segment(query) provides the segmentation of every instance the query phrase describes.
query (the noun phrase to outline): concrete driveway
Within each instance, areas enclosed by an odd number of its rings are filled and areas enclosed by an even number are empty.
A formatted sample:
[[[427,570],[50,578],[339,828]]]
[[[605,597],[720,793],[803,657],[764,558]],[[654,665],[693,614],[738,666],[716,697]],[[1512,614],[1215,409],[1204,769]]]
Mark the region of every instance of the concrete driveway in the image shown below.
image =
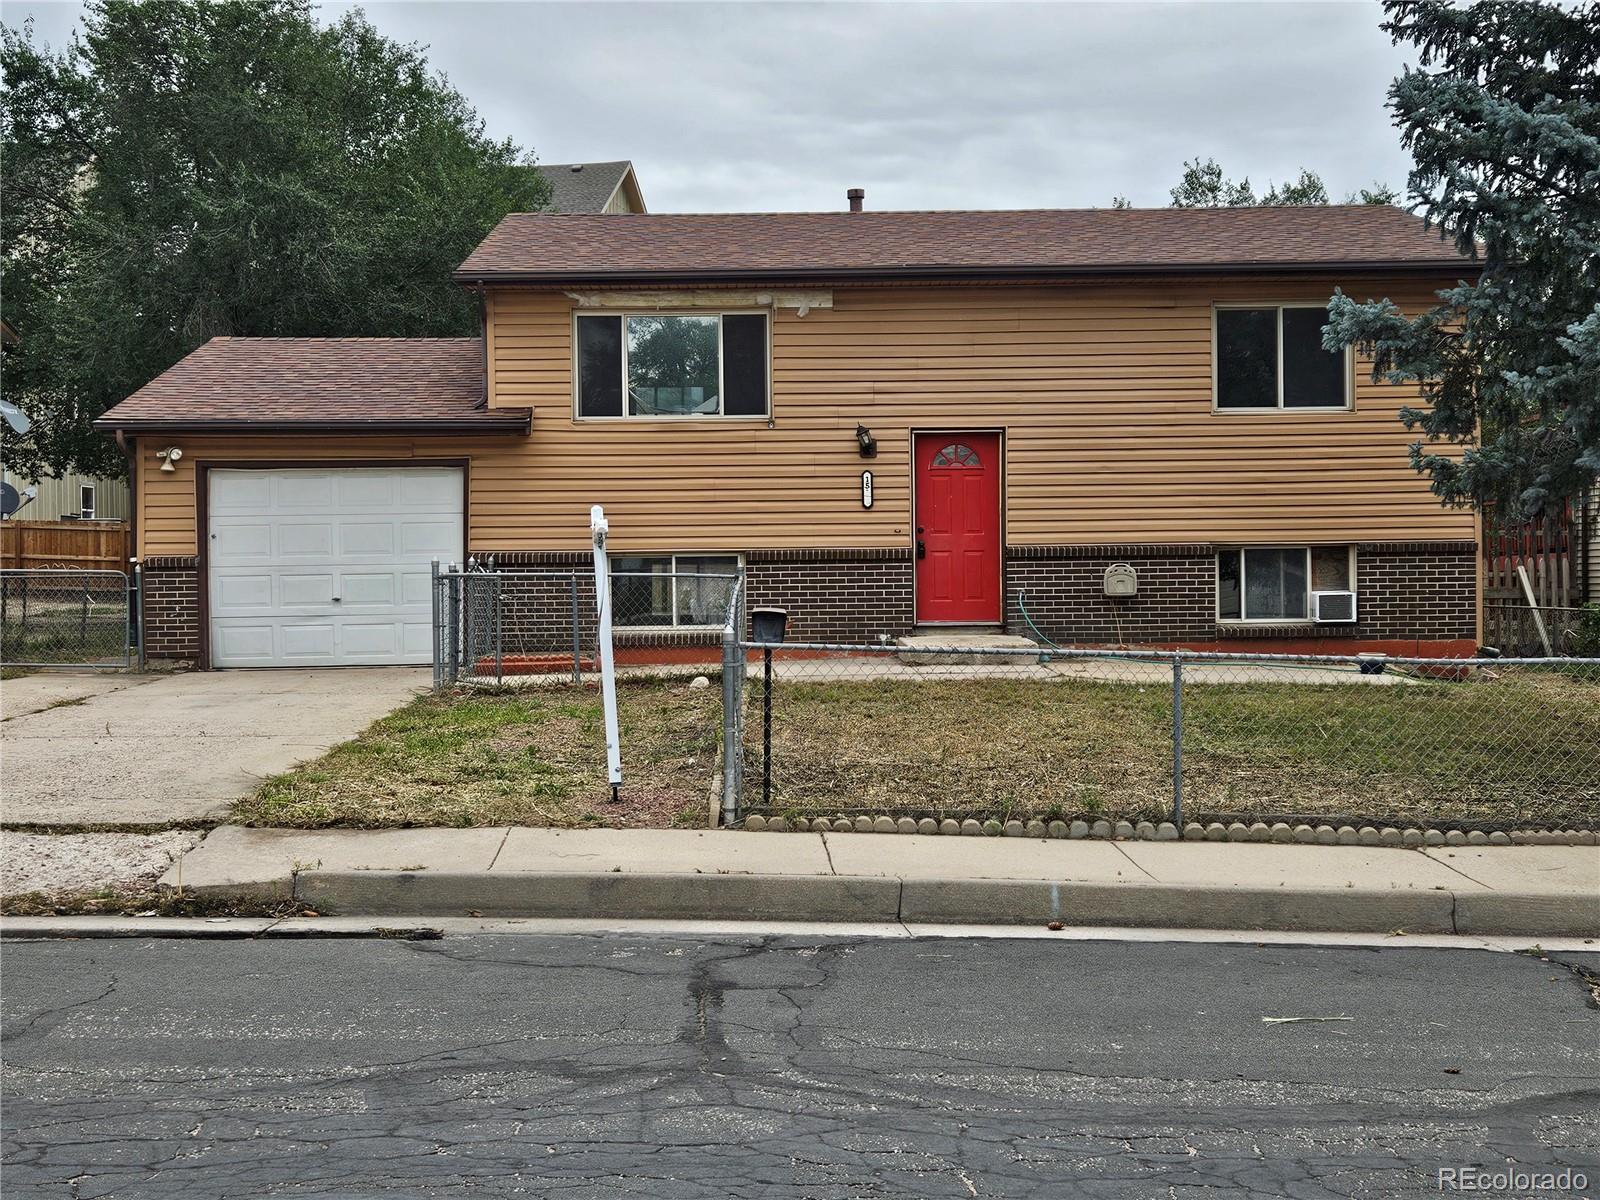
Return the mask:
[[[233,800],[252,790],[261,780],[323,753],[423,691],[431,682],[427,668],[338,668],[208,672],[165,676],[30,676],[0,684],[6,717],[0,724],[0,818],[9,823],[103,826],[198,820],[224,815]]]

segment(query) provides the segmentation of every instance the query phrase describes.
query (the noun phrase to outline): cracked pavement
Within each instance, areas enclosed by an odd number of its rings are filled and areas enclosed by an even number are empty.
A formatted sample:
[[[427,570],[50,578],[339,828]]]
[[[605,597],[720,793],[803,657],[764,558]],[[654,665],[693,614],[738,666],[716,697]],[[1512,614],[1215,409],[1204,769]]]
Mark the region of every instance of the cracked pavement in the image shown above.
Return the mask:
[[[1438,1196],[1438,1166],[1576,1166],[1600,1183],[1600,1017],[1581,971],[1600,971],[1600,954],[1538,957],[1457,950],[979,939],[874,939],[751,935],[450,935],[440,940],[197,941],[156,939],[7,941],[4,953],[4,1173],[6,1197],[436,1196],[707,1197],[1379,1197]],[[1267,1016],[1348,1016],[1348,1021],[1265,1024]]]

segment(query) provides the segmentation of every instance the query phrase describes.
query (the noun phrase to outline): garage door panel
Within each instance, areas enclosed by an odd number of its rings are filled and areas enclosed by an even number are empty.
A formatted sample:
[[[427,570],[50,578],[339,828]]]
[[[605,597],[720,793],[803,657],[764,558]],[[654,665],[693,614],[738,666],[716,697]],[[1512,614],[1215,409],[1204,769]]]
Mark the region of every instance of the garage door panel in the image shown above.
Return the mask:
[[[459,561],[463,556],[463,475],[460,469],[397,467],[258,471],[216,468],[210,474],[208,604],[213,665],[219,666],[426,663],[432,655],[430,560]]]
[[[218,566],[245,561],[262,561],[273,558],[273,534],[271,526],[260,522],[240,523],[235,520],[213,520],[209,550],[212,562]]]
[[[285,657],[303,660],[308,658],[331,659],[336,657],[335,625],[330,620],[297,624],[285,623],[280,626],[280,650]]]
[[[321,521],[313,523],[291,523],[279,524],[276,528],[275,550],[277,558],[331,558],[334,554],[334,528],[332,522]]]
[[[399,602],[398,572],[366,573],[343,572],[340,577],[341,599],[344,606],[380,604],[391,608]]]
[[[367,472],[359,475],[352,473],[341,476],[337,483],[339,509],[344,510],[377,509],[393,508],[397,498],[397,480],[391,473]]]
[[[372,622],[368,623],[347,620],[341,624],[342,649],[346,655],[363,656],[393,656],[399,648],[398,624],[392,621]]]
[[[436,471],[432,472],[419,471],[399,477],[398,502],[404,506],[426,512],[448,511],[451,506],[459,507],[461,482],[459,472]]]
[[[429,609],[429,619],[431,623],[431,567],[428,572],[408,571],[401,576],[401,603],[408,606],[421,606]]]
[[[383,522],[341,522],[339,529],[339,544],[341,557],[370,556],[394,557],[396,551],[395,522],[391,519]]]
[[[270,610],[274,604],[273,574],[224,574],[217,576],[210,597],[212,611],[219,615]]]
[[[241,665],[265,664],[271,662],[275,655],[275,630],[272,624],[229,623],[214,631],[213,642],[213,656],[218,659],[238,660]]]
[[[401,526],[401,553],[407,557],[418,556],[457,557],[460,543],[459,525],[445,521],[432,522],[407,520]]]
[[[325,609],[334,603],[335,589],[335,577],[331,572],[310,573],[279,574],[278,604],[285,608],[311,608]]]
[[[336,509],[335,477],[331,474],[311,472],[280,471],[269,473],[273,476],[272,503],[275,510],[283,512],[306,511],[326,512]]]

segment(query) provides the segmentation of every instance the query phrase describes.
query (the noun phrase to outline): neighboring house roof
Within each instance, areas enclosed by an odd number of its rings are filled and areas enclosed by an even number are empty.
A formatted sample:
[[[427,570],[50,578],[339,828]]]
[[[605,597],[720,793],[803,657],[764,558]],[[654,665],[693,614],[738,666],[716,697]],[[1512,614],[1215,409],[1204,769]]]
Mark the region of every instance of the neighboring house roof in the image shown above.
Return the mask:
[[[398,430],[439,433],[521,432],[529,427],[529,411],[481,408],[485,393],[484,345],[480,338],[253,338],[215,337],[101,416],[94,424],[102,430],[271,431]]]
[[[620,190],[632,212],[641,213],[647,211],[630,160],[608,162],[539,165],[535,168],[551,185],[551,202],[549,211],[561,214],[596,214],[609,212]]]
[[[1473,265],[1419,218],[1389,205],[1196,209],[1068,210],[793,213],[602,215],[511,214],[504,218],[455,273],[458,281],[538,281],[785,279],[1044,277],[1095,274],[1392,269],[1469,270]]]

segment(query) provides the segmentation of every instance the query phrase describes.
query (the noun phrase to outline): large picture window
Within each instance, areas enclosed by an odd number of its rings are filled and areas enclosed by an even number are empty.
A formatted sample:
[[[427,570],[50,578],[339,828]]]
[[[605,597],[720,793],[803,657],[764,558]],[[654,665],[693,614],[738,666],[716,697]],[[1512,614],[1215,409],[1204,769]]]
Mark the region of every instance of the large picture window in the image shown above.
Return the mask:
[[[1310,591],[1351,591],[1354,577],[1350,548],[1342,547],[1249,547],[1219,551],[1217,563],[1218,618],[1225,621],[1300,621],[1308,619]]]
[[[768,412],[768,327],[765,313],[581,314],[576,317],[575,370],[577,378],[577,413],[582,417],[688,418],[692,417],[765,416]]]
[[[611,559],[611,582],[614,624],[620,627],[718,627],[725,622],[734,581],[741,566],[737,555],[664,555],[644,557],[619,557]]]
[[[1341,409],[1349,407],[1349,351],[1330,352],[1322,347],[1322,328],[1329,320],[1325,306],[1261,306],[1257,307],[1220,307],[1215,310],[1215,403],[1218,410],[1299,409]]]

